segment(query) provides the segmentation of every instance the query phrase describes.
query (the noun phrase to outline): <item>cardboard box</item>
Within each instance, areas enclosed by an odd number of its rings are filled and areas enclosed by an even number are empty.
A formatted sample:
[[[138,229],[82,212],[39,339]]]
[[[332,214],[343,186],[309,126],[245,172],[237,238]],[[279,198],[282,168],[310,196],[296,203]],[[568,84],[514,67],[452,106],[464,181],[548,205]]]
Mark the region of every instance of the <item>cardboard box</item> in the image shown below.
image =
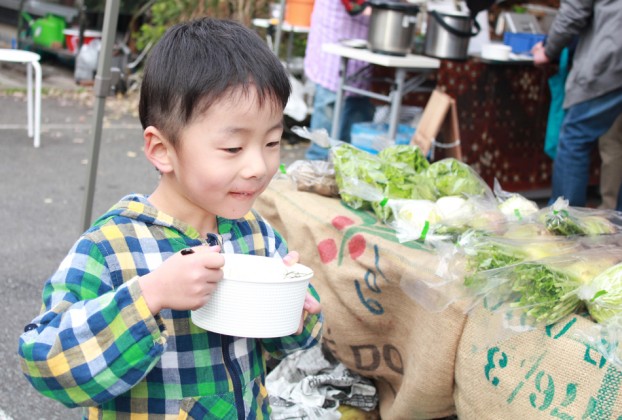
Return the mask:
[[[411,144],[417,145],[426,156],[430,152],[430,160],[438,159],[437,152],[444,155],[443,157],[451,157],[461,160],[462,156],[461,150],[457,108],[455,100],[451,97],[437,89],[435,89],[429,99],[417,128],[411,140]]]

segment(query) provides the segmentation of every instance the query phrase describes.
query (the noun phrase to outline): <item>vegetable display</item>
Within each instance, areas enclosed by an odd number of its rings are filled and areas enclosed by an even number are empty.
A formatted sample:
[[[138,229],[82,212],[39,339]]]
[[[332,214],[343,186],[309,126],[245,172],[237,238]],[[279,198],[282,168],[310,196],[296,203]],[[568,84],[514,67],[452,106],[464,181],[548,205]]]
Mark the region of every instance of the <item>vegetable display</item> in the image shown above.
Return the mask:
[[[592,288],[594,280],[609,267],[618,263],[622,258],[622,250],[608,249],[595,249],[576,254],[553,257],[535,261],[526,261],[512,264],[500,269],[480,273],[470,280],[470,286],[485,287],[484,284],[492,283],[500,286],[492,290],[486,289],[486,293],[496,294],[496,299],[509,301],[511,307],[519,308],[536,322],[551,324],[579,309],[585,303],[583,291],[585,287]]]
[[[353,208],[372,210],[379,220],[394,228],[399,242],[417,241],[431,244],[441,258],[437,273],[445,282],[434,290],[455,294],[440,301],[449,302],[470,296],[478,299],[486,297],[493,302],[505,303],[513,310],[519,310],[534,322],[550,324],[575,311],[587,310],[595,321],[605,323],[622,318],[622,215],[617,212],[571,207],[566,200],[560,199],[551,206],[541,209],[532,201],[519,194],[504,192],[496,181],[494,193],[469,165],[451,158],[429,163],[417,147],[405,145],[387,147],[375,156],[345,143],[331,149],[337,183],[342,200]],[[456,268],[453,272],[446,267]]]

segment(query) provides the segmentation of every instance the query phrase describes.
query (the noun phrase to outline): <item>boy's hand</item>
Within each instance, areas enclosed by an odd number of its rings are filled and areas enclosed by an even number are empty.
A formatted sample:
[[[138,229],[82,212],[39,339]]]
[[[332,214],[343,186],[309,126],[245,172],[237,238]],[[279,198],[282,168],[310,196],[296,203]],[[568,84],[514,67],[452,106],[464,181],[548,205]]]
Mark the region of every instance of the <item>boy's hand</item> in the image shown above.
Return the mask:
[[[138,281],[149,309],[154,315],[164,308],[179,310],[195,310],[205,305],[223,277],[224,256],[219,253],[221,246],[214,246],[208,247],[202,245],[189,249],[194,252],[185,251],[185,255],[179,252],[170,257],[159,267],[147,275],[140,277]]]
[[[298,329],[295,334],[299,334],[302,333],[304,326],[304,321],[307,314],[319,314],[321,311],[321,304],[307,291],[303,308],[303,311]]]
[[[303,307],[303,312],[301,316],[301,320],[296,334],[300,334],[303,330],[304,324],[304,320],[307,314],[308,313],[313,314],[317,314],[321,312],[321,305],[308,291],[305,297],[305,301]],[[292,251],[286,255],[283,259],[286,265],[290,266],[295,264],[299,262],[299,255],[296,251]]]

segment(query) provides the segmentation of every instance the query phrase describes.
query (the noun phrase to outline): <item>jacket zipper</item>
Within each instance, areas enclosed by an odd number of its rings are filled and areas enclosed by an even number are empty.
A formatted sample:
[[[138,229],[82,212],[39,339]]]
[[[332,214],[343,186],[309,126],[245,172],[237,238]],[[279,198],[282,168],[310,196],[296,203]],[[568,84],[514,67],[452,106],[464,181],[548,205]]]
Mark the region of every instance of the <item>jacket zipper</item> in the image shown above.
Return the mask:
[[[245,417],[244,403],[242,389],[242,383],[241,379],[242,373],[234,361],[230,350],[232,346],[233,340],[232,336],[221,335],[222,339],[223,355],[223,359],[225,366],[229,372],[233,386],[236,410],[238,419],[244,419]]]

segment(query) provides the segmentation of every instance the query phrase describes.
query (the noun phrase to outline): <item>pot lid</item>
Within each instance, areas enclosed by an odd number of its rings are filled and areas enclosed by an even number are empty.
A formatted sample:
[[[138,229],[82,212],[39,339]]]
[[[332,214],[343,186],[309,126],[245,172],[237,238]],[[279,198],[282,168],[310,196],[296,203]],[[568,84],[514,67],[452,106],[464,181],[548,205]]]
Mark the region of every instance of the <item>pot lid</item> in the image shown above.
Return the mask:
[[[445,16],[459,18],[467,18],[471,17],[469,11],[453,10],[454,9],[442,8],[437,8],[433,9],[429,9],[429,12],[433,11],[442,16]]]
[[[401,1],[379,0],[368,0],[367,4],[373,8],[398,11],[408,14],[417,14],[420,10],[418,5],[414,4],[406,3]]]

